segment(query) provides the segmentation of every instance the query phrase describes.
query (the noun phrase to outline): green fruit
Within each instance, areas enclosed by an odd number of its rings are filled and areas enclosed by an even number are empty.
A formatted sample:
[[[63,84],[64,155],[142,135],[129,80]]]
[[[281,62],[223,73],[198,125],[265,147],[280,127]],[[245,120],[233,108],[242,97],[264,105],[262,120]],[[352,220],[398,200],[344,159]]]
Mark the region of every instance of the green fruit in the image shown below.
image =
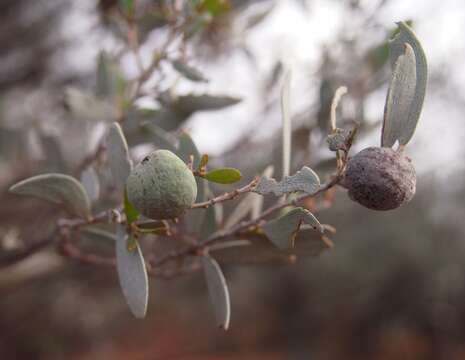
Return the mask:
[[[156,150],[145,157],[133,170],[129,176],[126,183],[127,195],[129,200],[141,214],[149,218],[158,220],[175,218],[183,214],[195,201],[197,194],[197,188],[195,179],[193,173],[182,160],[169,150]]]

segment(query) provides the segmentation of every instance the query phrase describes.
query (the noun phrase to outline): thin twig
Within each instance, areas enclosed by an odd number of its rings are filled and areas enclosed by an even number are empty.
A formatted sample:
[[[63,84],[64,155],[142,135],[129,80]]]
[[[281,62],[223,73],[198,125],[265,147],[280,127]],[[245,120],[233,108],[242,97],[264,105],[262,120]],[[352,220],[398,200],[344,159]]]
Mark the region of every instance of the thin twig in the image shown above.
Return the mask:
[[[191,206],[192,209],[203,208],[207,208],[217,203],[226,201],[231,200],[242,194],[250,192],[254,189],[258,181],[258,178],[254,178],[250,183],[242,187],[243,188],[236,189],[230,192],[225,193],[221,195],[204,202],[196,203]]]

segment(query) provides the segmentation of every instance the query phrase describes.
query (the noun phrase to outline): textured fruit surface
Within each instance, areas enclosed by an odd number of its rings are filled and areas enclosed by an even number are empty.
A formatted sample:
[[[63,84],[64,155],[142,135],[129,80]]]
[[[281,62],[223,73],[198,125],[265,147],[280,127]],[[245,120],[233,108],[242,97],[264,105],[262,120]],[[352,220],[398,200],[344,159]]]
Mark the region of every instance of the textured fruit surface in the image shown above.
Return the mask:
[[[415,193],[416,185],[416,179],[415,170],[409,158],[408,157],[389,148],[370,147],[363,150],[349,160],[347,167],[344,183],[348,190],[349,197],[353,200],[368,208],[376,210],[389,210],[394,209],[410,201]]]
[[[177,217],[183,214],[195,201],[197,194],[196,182],[193,173],[182,160],[169,150],[156,150],[145,157],[133,170],[129,176],[126,183],[128,199],[136,208],[141,213],[145,216],[152,219],[168,219]]]

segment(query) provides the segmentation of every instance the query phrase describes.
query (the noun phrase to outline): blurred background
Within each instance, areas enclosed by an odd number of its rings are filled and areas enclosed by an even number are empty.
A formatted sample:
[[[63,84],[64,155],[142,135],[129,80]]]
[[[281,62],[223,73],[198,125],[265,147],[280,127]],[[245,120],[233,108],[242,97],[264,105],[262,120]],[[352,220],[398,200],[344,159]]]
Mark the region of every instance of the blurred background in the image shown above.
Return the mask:
[[[465,249],[463,220],[465,216],[465,128],[463,124],[465,65],[465,4],[458,0],[260,0],[192,0],[193,14],[185,10],[187,1],[135,0],[135,8],[126,10],[131,1],[103,0],[1,0],[0,11],[0,359],[323,359],[465,359]],[[419,127],[407,150],[417,169],[417,194],[411,203],[393,212],[372,212],[350,201],[342,188],[337,190],[317,214],[320,220],[335,227],[334,247],[315,257],[302,257],[294,264],[224,265],[231,295],[232,317],[229,332],[217,330],[201,273],[168,280],[151,279],[151,300],[146,320],[135,320],[127,309],[113,269],[85,265],[61,258],[50,244],[42,244],[58,215],[56,209],[39,201],[12,196],[6,191],[14,182],[39,173],[62,172],[81,178],[97,150],[108,121],[124,120],[124,129],[135,160],[158,142],[140,125],[147,122],[171,134],[187,129],[202,152],[210,154],[212,164],[238,167],[249,180],[271,163],[280,175],[281,148],[279,95],[284,71],[292,68],[291,109],[293,120],[293,169],[309,165],[324,179],[334,170],[334,160],[325,143],[331,99],[337,86],[349,87],[339,109],[339,126],[350,127],[355,120],[361,127],[351,153],[380,142],[381,121],[390,72],[387,41],[396,30],[395,21],[409,21],[423,45],[429,61],[429,87]],[[125,103],[128,85],[155,62],[157,68],[138,91],[137,102]],[[97,157],[93,172],[105,179],[105,159]],[[102,180],[100,193],[111,192]]]

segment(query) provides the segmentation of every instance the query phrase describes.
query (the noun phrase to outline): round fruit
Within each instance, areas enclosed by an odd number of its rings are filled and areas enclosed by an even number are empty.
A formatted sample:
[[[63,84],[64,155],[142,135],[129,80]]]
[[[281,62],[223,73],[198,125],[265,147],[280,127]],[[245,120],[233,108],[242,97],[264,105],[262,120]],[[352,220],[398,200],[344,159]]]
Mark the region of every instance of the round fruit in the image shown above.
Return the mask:
[[[149,218],[158,220],[175,218],[183,214],[195,201],[197,194],[197,188],[195,179],[193,173],[181,159],[169,150],[156,150],[145,157],[132,171],[127,180],[126,186],[128,199],[140,213]]]
[[[353,200],[368,208],[376,210],[389,210],[397,208],[409,202],[415,194],[416,184],[416,177],[415,170],[410,159],[406,156],[389,148],[370,147],[363,150],[350,159],[348,163],[344,180],[344,186],[347,187],[349,197]]]

